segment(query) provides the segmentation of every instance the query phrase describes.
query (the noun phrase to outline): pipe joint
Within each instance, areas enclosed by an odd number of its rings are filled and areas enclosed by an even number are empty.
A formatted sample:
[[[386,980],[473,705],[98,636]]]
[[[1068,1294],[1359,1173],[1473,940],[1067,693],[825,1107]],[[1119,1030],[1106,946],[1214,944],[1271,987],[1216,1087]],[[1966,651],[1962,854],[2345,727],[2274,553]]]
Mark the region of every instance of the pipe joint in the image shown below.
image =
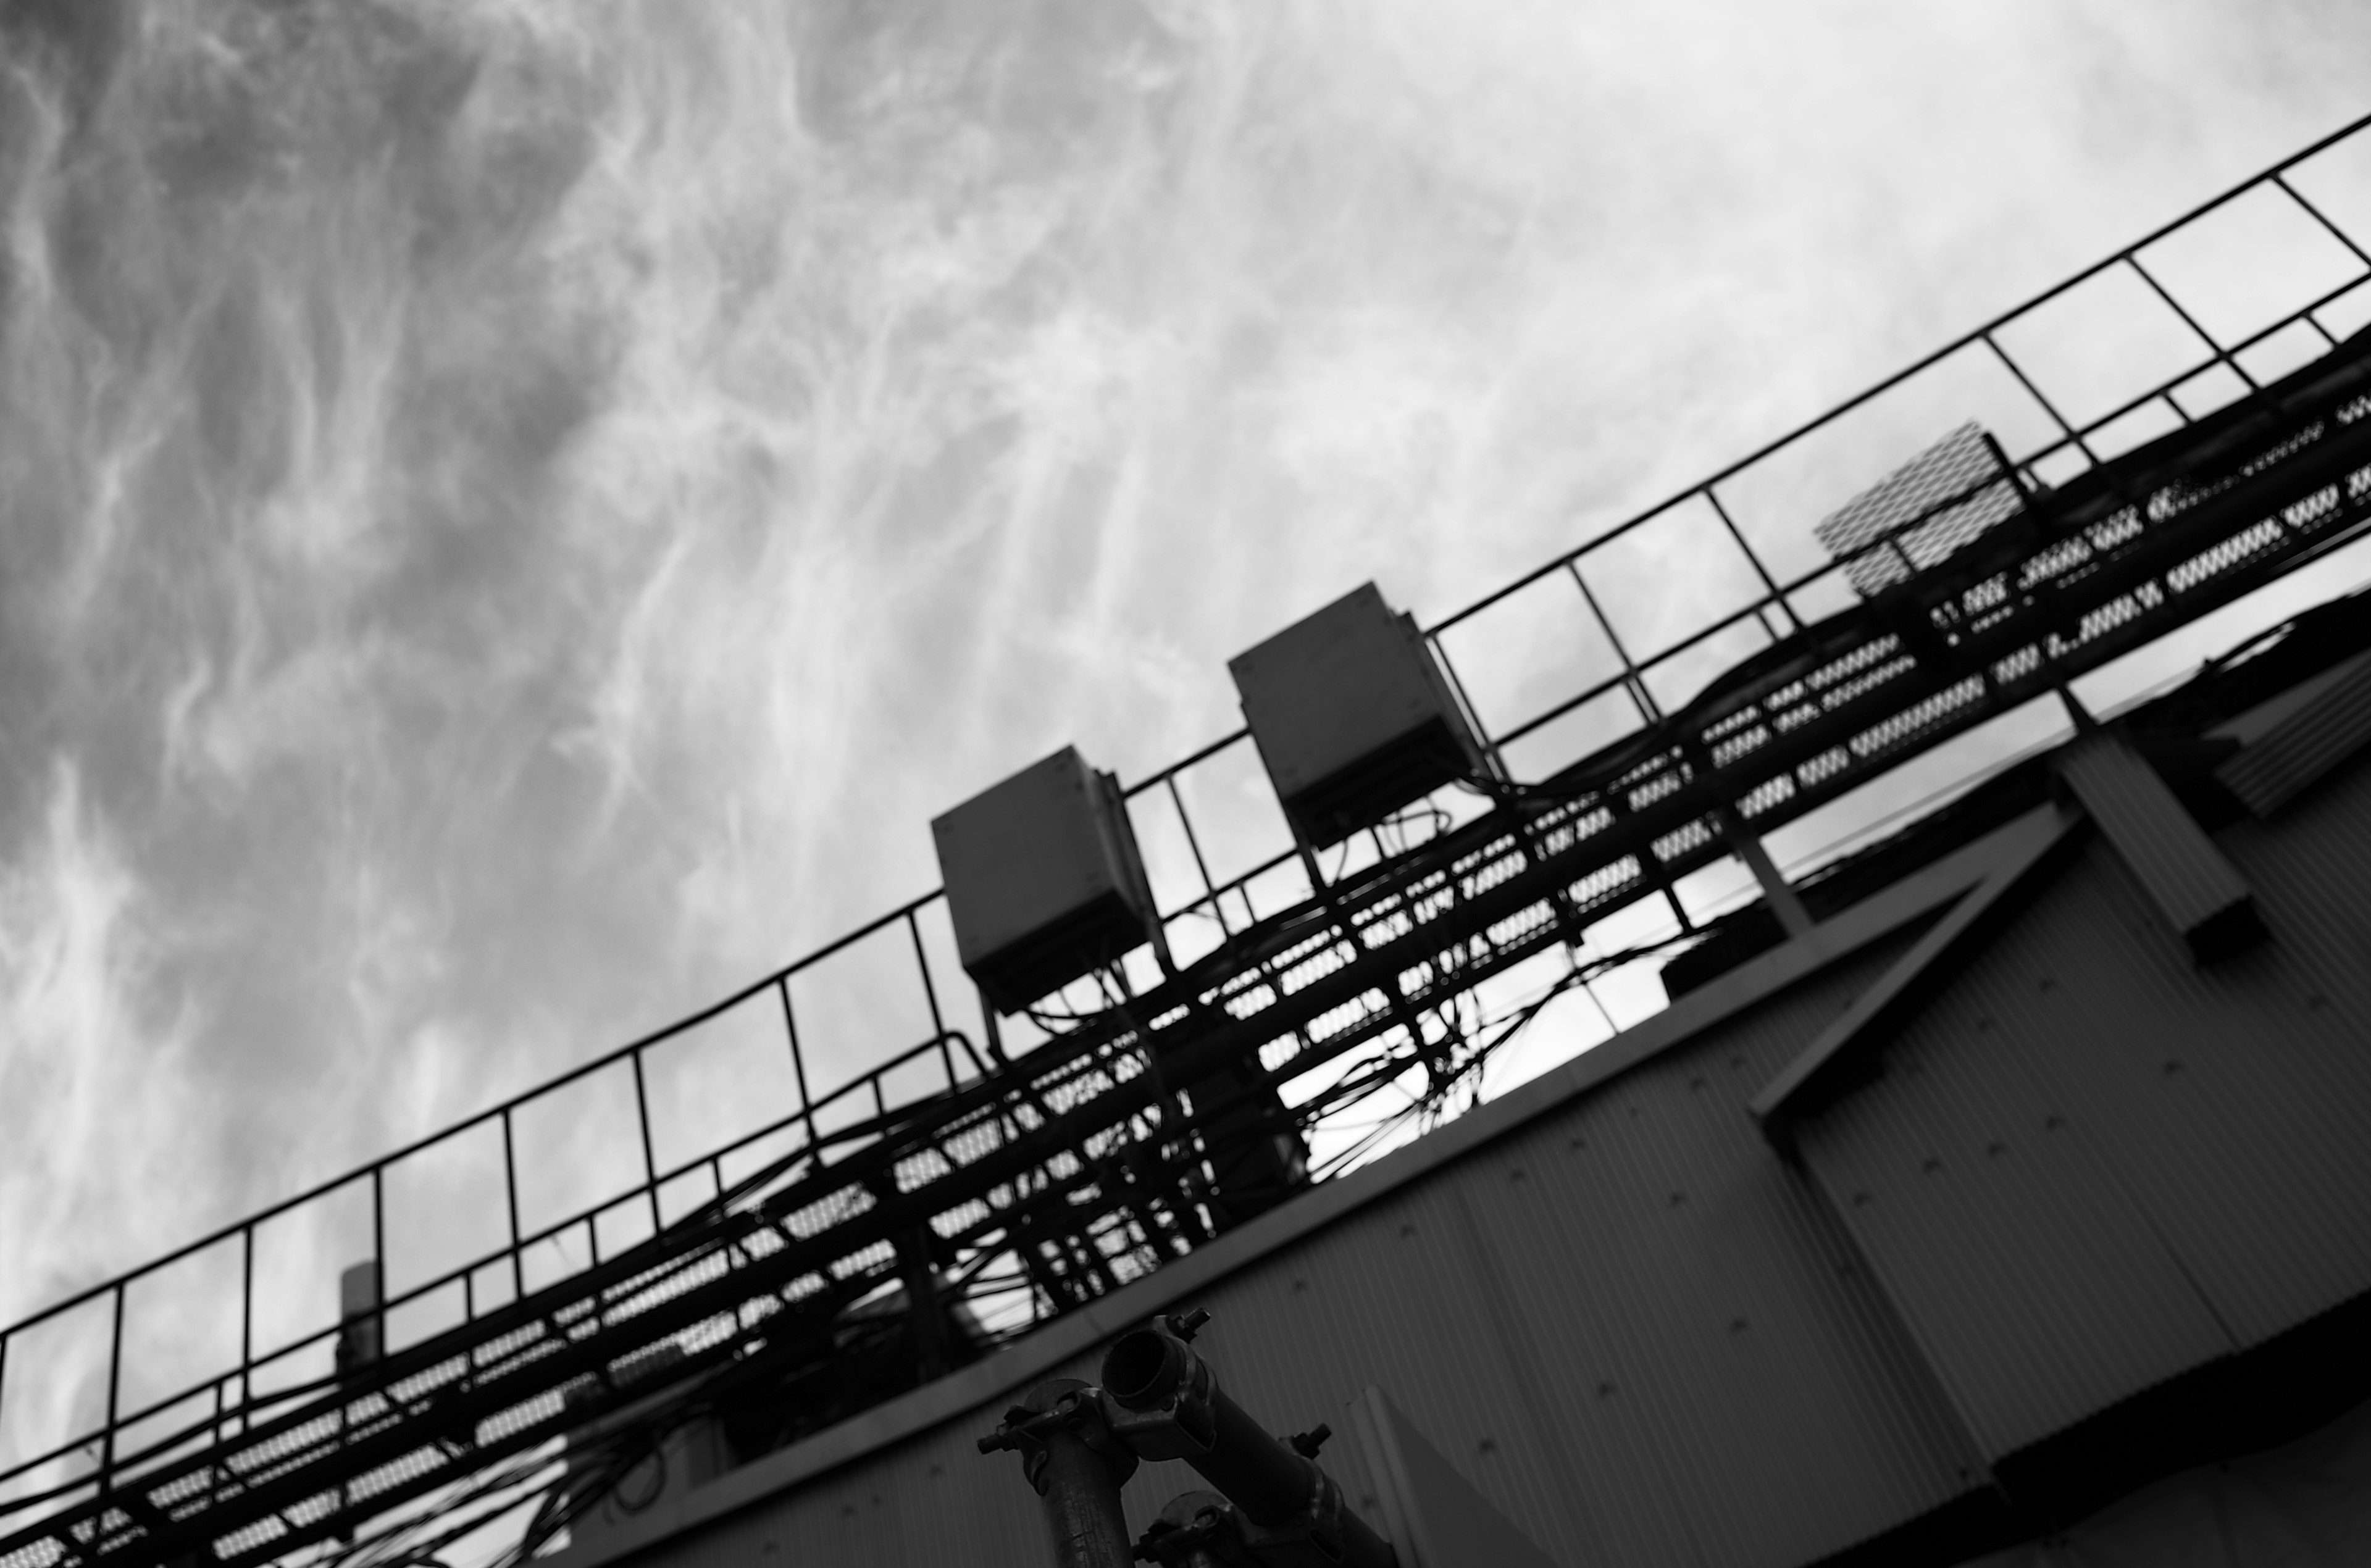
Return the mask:
[[[1209,1314],[1197,1311],[1157,1317],[1149,1327],[1123,1335],[1107,1354],[1103,1368],[1106,1418],[1113,1433],[1138,1453],[1148,1458],[1193,1460],[1209,1455],[1218,1440],[1219,1384],[1214,1369],[1193,1350],[1190,1341]]]
[[[1092,1386],[1076,1379],[1053,1379],[1038,1385],[1020,1403],[1007,1410],[1003,1422],[993,1432],[977,1440],[981,1454],[1011,1449],[1023,1455],[1024,1476],[1040,1496],[1047,1495],[1050,1462],[1061,1438],[1073,1439],[1108,1469],[1114,1489],[1131,1477],[1139,1460],[1139,1451],[1119,1439],[1108,1420],[1105,1402]]]
[[[1103,1365],[1104,1393],[1115,1435],[1148,1458],[1182,1458],[1217,1490],[1182,1497],[1137,1550],[1159,1562],[1207,1568],[1209,1563],[1243,1561],[1266,1568],[1394,1568],[1394,1552],[1346,1503],[1342,1488],[1313,1460],[1324,1437],[1321,1427],[1290,1443],[1267,1432],[1220,1389],[1215,1371],[1189,1343],[1209,1316],[1198,1311],[1162,1317],[1115,1342]]]

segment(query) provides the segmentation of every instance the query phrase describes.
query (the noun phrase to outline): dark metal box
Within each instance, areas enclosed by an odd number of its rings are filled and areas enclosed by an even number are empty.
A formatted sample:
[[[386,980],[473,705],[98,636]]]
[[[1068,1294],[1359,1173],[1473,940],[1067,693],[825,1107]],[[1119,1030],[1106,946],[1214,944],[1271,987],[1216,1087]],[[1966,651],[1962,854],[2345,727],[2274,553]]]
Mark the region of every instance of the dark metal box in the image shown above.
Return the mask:
[[[936,818],[932,829],[961,963],[998,1009],[1012,1013],[1094,969],[1113,964],[1151,936],[1154,911],[1116,779],[1091,768],[1075,749],[1066,747]]]
[[[1328,846],[1379,822],[1446,782],[1486,773],[1483,755],[1440,670],[1410,617],[1394,612],[1371,582],[1231,661],[1243,711],[1285,811],[1304,842]]]

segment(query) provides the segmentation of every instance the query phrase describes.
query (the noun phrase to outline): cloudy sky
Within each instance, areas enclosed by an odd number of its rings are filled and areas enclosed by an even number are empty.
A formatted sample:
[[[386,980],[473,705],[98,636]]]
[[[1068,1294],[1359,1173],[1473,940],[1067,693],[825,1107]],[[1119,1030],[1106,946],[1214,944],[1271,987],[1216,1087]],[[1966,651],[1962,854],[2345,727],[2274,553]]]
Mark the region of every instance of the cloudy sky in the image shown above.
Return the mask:
[[[666,1020],[934,882],[928,817],[1066,741],[1133,778],[1234,726],[1226,657],[1367,578],[1429,617],[1770,435],[2361,110],[2371,10],[2355,0],[14,0],[0,14],[0,1320],[427,1130]],[[826,1078],[860,1065],[820,1040]]]

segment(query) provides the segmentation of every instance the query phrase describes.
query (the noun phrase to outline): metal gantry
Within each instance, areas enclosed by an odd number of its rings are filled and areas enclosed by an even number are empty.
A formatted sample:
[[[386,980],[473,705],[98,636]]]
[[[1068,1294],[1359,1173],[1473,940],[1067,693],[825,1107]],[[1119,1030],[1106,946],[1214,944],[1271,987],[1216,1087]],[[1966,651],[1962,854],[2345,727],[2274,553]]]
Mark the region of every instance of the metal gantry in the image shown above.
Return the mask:
[[[744,1455],[831,1423],[1186,1253],[1292,1192],[1294,1178],[1244,1178],[1241,1148],[1303,1136],[1395,1084],[1435,1108],[1522,1013],[1478,1024],[1475,989],[1543,954],[1584,953],[1591,928],[1937,745],[2102,667],[2361,535],[2371,512],[2371,259],[2308,190],[2325,156],[2359,151],[2365,121],[2316,144],[1753,455],[1435,625],[1427,634],[1486,737],[1496,768],[1461,810],[1428,810],[1326,862],[1290,841],[1217,862],[1229,824],[1186,810],[1197,770],[1244,761],[1240,731],[1128,790],[1165,897],[1174,974],[1114,972],[1100,988],[1000,1026],[954,970],[937,894],[904,906],[690,1018],[348,1176],[53,1307],[0,1335],[0,1440],[47,1335],[84,1334],[104,1373],[104,1408],[74,1411],[60,1435],[0,1450],[0,1568],[210,1561],[240,1568],[301,1553],[410,1553],[505,1512],[554,1477],[553,1442],[575,1433],[574,1465],[690,1411],[718,1420]],[[406,1282],[373,1310],[374,1355],[335,1355],[352,1321],[283,1332],[259,1320],[258,1247],[291,1216],[353,1197],[367,1205],[370,1256],[387,1265],[389,1183],[462,1147],[488,1148],[498,1242]],[[2078,410],[2012,350],[2044,313],[2120,280],[2160,301],[2192,352]],[[667,1151],[652,1086],[670,1057],[726,1026],[772,1039],[794,1082],[795,1102],[693,1152]],[[2197,227],[2265,201],[2321,236],[2343,267],[2238,330],[2217,320],[2219,274],[2170,277]],[[571,1095],[613,1080],[630,1090],[635,1174],[562,1213],[529,1213],[521,1129]],[[202,1375],[130,1391],[126,1314],[174,1270],[211,1257],[236,1266],[237,1351]],[[1733,549],[1738,590],[1668,636],[1606,589],[1663,532]],[[1892,425],[1845,440],[1853,418],[1942,379],[1966,395],[1972,363],[2005,378],[2013,400],[1872,492],[1876,464],[1905,455]],[[800,990],[862,951],[866,1012],[912,1012],[912,1040],[828,1095],[807,1092],[816,1030],[848,1017]],[[1542,700],[1529,671],[1490,683],[1491,618],[1553,588],[1603,660]],[[1182,847],[1162,869],[1156,815]]]

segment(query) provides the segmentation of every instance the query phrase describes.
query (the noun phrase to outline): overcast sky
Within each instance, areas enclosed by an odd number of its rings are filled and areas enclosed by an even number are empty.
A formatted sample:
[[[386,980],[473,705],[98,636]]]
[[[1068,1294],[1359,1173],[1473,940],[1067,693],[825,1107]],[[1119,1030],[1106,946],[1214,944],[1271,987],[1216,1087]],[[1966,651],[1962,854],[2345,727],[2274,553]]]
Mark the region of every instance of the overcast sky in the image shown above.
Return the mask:
[[[935,882],[929,816],[1065,742],[1132,778],[1233,728],[1226,657],[1367,578],[1429,617],[1762,440],[2365,109],[2371,8],[2353,0],[862,0],[833,4],[537,0],[19,0],[0,12],[0,1320],[639,1034]]]

